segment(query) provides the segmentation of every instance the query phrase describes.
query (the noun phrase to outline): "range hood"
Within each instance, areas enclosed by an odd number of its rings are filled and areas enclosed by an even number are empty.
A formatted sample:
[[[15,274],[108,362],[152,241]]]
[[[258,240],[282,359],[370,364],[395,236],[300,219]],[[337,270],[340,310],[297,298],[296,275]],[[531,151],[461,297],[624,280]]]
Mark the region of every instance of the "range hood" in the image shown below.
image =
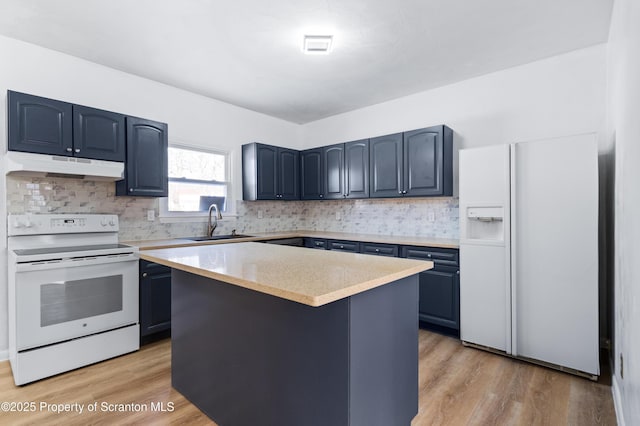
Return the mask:
[[[123,163],[118,162],[52,155],[42,154],[37,154],[13,151],[8,151],[4,157],[4,169],[6,174],[33,176],[60,177],[95,180],[111,181],[115,181],[123,179],[124,167]]]

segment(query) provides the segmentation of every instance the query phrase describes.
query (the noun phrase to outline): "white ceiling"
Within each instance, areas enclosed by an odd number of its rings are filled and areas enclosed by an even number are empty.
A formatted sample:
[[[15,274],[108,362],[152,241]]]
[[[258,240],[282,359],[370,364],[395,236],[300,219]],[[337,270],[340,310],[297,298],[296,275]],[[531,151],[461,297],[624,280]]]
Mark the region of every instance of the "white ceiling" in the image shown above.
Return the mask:
[[[304,123],[491,72],[607,41],[612,0],[245,0],[0,0],[0,34],[29,42],[296,123]],[[330,55],[305,55],[301,52],[302,34],[327,31],[334,33],[334,49]]]

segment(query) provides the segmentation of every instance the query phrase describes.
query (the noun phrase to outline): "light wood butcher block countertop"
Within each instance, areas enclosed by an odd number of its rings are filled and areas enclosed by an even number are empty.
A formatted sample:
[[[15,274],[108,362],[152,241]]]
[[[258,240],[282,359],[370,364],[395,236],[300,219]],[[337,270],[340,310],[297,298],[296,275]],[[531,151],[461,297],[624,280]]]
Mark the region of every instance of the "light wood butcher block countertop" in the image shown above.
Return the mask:
[[[281,298],[316,307],[330,303],[432,268],[433,262],[332,251],[307,249],[298,247],[271,245],[253,242],[239,242],[234,244],[214,245],[202,245],[141,251],[140,257],[146,260]]]
[[[357,241],[371,243],[406,245],[429,247],[450,248],[456,249],[459,248],[459,240],[428,237],[392,236],[368,234],[314,231],[297,230],[299,231],[283,231],[273,232],[249,233],[252,237],[223,240],[203,241],[198,242],[183,238],[156,240],[134,241],[122,242],[125,244],[137,247],[141,250],[148,250],[164,248],[179,247],[201,245],[212,245],[254,241],[262,241],[270,239],[305,237]]]

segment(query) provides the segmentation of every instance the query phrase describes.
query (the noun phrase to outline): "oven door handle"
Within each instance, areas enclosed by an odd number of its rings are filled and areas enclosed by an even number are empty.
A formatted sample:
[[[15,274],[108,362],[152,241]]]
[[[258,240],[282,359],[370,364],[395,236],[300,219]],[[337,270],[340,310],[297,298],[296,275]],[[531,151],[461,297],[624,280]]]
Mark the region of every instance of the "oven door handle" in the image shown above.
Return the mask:
[[[88,258],[84,260],[72,259],[65,259],[53,262],[43,262],[17,263],[15,266],[15,272],[21,272],[42,271],[54,269],[82,267],[106,264],[138,261],[139,257],[138,253],[131,253],[126,255],[105,257]]]

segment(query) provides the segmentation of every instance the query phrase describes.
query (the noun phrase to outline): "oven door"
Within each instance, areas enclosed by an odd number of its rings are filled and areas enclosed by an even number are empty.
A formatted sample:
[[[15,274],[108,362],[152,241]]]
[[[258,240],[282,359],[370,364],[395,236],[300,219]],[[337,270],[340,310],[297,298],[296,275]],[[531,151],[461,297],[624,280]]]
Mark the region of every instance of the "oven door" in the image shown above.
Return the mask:
[[[73,259],[64,261],[24,263],[16,265],[16,286],[17,350],[21,351],[105,331],[124,326],[138,323],[138,254],[129,254],[97,258]]]

